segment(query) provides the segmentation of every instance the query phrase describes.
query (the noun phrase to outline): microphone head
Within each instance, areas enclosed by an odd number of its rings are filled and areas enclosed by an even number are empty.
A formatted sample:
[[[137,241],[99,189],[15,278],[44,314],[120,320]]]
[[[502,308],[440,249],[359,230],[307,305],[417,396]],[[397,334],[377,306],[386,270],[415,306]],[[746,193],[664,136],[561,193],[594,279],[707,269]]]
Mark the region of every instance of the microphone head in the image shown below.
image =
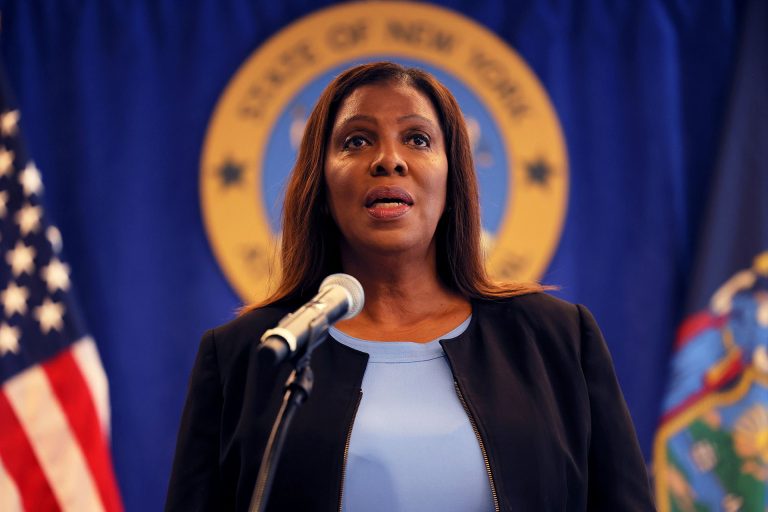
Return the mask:
[[[345,290],[349,299],[349,307],[346,314],[340,320],[348,319],[354,317],[363,309],[364,303],[364,292],[362,286],[357,279],[350,275],[343,273],[337,273],[327,276],[320,285],[319,290],[322,291],[326,288],[333,286],[339,286]]]

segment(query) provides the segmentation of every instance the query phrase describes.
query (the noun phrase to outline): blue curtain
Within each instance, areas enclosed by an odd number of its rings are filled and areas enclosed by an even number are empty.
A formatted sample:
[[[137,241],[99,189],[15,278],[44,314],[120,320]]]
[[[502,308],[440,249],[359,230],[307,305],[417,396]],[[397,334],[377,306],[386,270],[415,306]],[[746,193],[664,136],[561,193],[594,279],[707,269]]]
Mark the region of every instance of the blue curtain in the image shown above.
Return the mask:
[[[19,102],[28,149],[43,174],[48,215],[60,229],[84,319],[97,341],[110,382],[113,413],[113,455],[127,510],[156,510],[163,502],[187,380],[201,332],[230,319],[241,301],[224,276],[205,236],[199,197],[200,151],[213,109],[236,69],[266,40],[297,19],[331,3],[322,1],[198,0],[193,2],[92,0],[2,0],[1,52]],[[563,127],[571,179],[567,214],[559,246],[542,281],[560,286],[559,296],[588,305],[604,330],[644,451],[648,455],[659,418],[675,330],[684,313],[688,282],[721,136],[741,25],[742,1],[647,0],[640,2],[487,0],[439,2],[488,28],[519,53],[542,81]]]

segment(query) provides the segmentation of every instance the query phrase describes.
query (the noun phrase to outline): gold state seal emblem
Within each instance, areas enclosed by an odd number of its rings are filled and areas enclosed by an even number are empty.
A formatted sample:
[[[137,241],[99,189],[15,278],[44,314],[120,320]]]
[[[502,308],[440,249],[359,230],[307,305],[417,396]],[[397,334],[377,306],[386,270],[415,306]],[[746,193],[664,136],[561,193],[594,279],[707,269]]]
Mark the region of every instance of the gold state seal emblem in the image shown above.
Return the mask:
[[[280,271],[274,252],[279,234],[279,210],[283,182],[292,166],[306,115],[323,87],[338,71],[365,61],[392,60],[427,69],[449,86],[459,100],[472,136],[480,186],[487,264],[493,276],[501,279],[538,280],[545,271],[559,241],[566,210],[568,187],[568,165],[564,141],[558,118],[541,83],[519,55],[491,32],[457,13],[432,5],[404,2],[367,2],[338,5],[309,15],[284,28],[249,56],[228,84],[217,105],[208,127],[201,160],[200,184],[203,218],[212,249],[229,282],[245,302],[261,299],[267,294],[272,276]]]

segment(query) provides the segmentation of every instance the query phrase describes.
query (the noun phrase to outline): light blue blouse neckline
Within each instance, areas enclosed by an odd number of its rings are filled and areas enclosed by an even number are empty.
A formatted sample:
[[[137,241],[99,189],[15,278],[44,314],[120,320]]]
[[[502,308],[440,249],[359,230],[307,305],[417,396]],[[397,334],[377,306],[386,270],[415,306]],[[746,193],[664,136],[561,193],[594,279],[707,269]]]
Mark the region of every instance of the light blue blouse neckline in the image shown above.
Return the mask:
[[[446,333],[429,342],[395,341],[386,341],[366,340],[350,336],[334,327],[329,328],[329,334],[337,341],[351,348],[369,354],[369,363],[402,363],[426,361],[444,356],[440,340],[453,338],[457,337],[465,331],[470,323],[472,317],[471,313],[463,322]]]

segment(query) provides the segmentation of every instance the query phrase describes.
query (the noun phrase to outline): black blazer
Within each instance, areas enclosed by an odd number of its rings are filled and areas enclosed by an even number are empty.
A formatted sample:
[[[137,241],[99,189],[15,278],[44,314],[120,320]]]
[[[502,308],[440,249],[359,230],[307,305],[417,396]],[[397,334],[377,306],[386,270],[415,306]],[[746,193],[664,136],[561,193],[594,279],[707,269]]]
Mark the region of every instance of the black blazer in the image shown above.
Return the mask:
[[[499,511],[645,511],[654,510],[642,455],[604,340],[591,314],[586,309],[540,293],[496,301],[472,301],[472,322],[460,337],[442,341],[459,393],[476,428],[486,454]],[[282,386],[290,370],[289,364],[276,369],[260,368],[253,350],[262,332],[276,324],[291,308],[266,306],[204,334],[194,366],[180,428],[166,506],[166,511],[247,511],[265,442],[281,399]],[[268,509],[276,511],[339,511],[344,467],[344,449],[361,395],[360,387],[368,357],[331,339],[316,350],[311,361],[316,381],[311,397],[296,415],[276,474]]]

